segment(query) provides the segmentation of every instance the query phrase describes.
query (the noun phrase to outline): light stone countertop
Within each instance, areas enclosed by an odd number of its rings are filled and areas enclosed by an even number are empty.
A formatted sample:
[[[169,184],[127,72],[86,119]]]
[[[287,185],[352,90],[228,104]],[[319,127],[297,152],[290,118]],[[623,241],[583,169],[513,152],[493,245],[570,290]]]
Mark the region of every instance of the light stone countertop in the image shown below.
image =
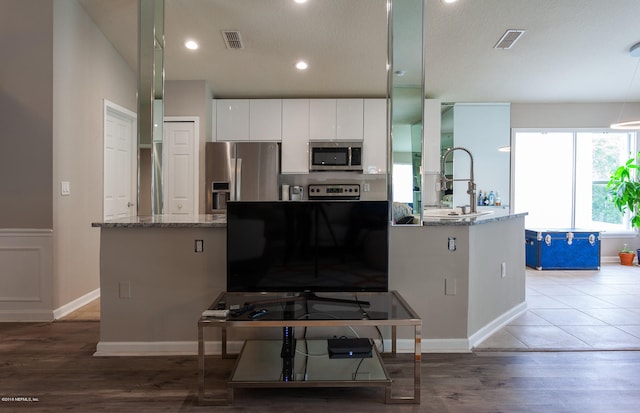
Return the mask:
[[[521,213],[509,213],[508,208],[496,207],[481,207],[478,211],[492,211],[489,214],[472,217],[466,217],[462,216],[454,218],[423,217],[423,226],[468,226],[503,221],[526,216],[527,212]]]
[[[226,227],[226,214],[203,214],[201,215],[157,215],[135,216],[127,218],[92,223],[92,227],[109,228],[196,228],[200,227],[205,228]]]

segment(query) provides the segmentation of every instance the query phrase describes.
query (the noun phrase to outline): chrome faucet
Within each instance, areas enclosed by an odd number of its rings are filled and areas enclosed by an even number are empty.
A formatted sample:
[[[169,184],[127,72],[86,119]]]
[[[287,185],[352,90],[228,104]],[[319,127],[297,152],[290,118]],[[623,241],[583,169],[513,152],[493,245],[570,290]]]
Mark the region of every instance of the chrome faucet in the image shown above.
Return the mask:
[[[470,200],[469,207],[470,209],[468,213],[477,213],[475,194],[476,194],[476,186],[474,180],[474,175],[473,156],[469,150],[463,147],[455,147],[447,150],[442,157],[441,164],[441,189],[442,191],[446,190],[447,184],[448,182],[461,181],[468,181],[468,187],[467,194],[469,194]],[[445,165],[447,157],[456,150],[460,150],[465,152],[469,155],[470,161],[470,175],[468,179],[457,178],[459,179],[451,178],[447,178],[445,174]],[[463,212],[465,214],[466,208],[463,208]]]

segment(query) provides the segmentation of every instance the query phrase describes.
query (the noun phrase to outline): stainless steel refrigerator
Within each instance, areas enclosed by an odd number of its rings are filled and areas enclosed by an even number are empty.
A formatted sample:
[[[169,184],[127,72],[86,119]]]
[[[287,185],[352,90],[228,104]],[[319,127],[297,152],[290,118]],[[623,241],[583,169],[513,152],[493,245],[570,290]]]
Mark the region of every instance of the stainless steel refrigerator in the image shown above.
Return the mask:
[[[248,142],[211,142],[206,144],[205,175],[207,200],[206,213],[224,212],[227,200],[273,201],[279,199],[280,153],[280,144],[276,143]]]

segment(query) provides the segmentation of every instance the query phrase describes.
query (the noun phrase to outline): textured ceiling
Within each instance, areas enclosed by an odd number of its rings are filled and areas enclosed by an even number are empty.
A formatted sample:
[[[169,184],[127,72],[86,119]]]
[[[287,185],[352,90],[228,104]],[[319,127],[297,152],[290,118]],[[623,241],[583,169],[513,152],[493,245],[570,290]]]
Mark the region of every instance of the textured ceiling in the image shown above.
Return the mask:
[[[628,48],[640,40],[640,0],[460,0],[454,5],[445,5],[439,0],[426,0],[426,64],[425,73],[427,97],[438,98],[446,102],[607,102],[640,100],[640,75],[633,86],[631,81],[639,59],[628,56]],[[290,0],[166,0],[166,80],[206,79],[217,98],[244,97],[345,97],[352,96],[367,97],[384,96],[386,88],[386,0],[311,0],[302,6]],[[137,68],[137,0],[78,0],[133,69]],[[512,50],[497,50],[492,47],[507,29],[526,29],[525,33]],[[240,30],[245,46],[243,50],[226,50],[219,30]],[[306,58],[312,67],[302,74],[293,70],[293,63],[300,58]],[[200,41],[201,49],[190,53],[182,45],[187,37]]]

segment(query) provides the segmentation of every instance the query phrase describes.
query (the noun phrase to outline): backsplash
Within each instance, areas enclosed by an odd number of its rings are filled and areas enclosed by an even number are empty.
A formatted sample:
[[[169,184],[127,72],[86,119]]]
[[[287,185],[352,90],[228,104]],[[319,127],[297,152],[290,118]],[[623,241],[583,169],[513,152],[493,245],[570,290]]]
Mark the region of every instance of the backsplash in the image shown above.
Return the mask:
[[[387,174],[373,175],[349,172],[319,172],[321,173],[297,174],[281,174],[280,178],[281,184],[292,185],[301,185],[305,187],[305,200],[306,198],[306,191],[309,184],[360,184],[361,200],[387,200]]]

